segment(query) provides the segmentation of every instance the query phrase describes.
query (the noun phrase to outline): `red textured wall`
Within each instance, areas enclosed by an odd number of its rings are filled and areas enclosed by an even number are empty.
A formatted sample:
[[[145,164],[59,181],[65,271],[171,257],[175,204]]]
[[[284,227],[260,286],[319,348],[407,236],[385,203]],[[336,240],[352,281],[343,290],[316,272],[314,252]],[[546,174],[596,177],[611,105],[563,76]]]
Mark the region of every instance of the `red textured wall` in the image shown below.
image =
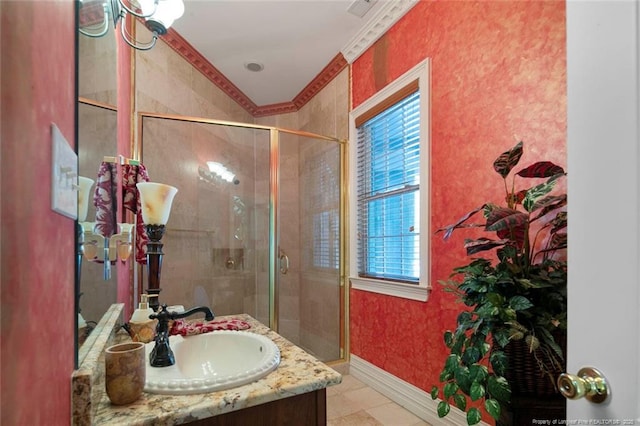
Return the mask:
[[[71,375],[74,368],[74,221],[50,210],[51,165],[51,123],[55,122],[71,146],[75,146],[75,17],[73,0],[43,1],[4,1],[0,1],[2,69],[1,76],[1,243],[1,328],[0,339],[1,397],[0,425],[67,425],[70,421],[70,391]]]
[[[483,1],[420,1],[374,45],[352,64],[352,100],[354,108],[425,58],[431,58],[432,79],[431,92],[431,193],[430,208],[432,230],[453,222],[471,209],[489,201],[499,202],[503,196],[502,180],[492,169],[492,162],[499,154],[515,145],[516,137],[526,143],[521,165],[544,159],[566,166],[566,81],[565,2]],[[465,235],[460,233],[444,243],[439,235],[431,237],[431,282],[434,289],[428,301],[424,303],[355,290],[350,293],[350,338],[351,352],[396,376],[427,391],[436,383],[447,353],[441,337],[444,330],[454,327],[459,308],[450,294],[444,294],[438,280],[447,280],[453,268],[468,263],[462,245]]]
[[[117,35],[116,39],[117,53],[117,121],[118,125],[117,142],[117,153],[127,158],[134,158],[131,151],[132,139],[132,104],[131,100],[132,74],[132,48],[125,42],[123,38]],[[119,261],[117,271],[117,303],[124,303],[123,318],[129,318],[133,312],[133,283],[132,269],[135,263],[131,256],[124,264]],[[118,211],[122,213],[121,221],[132,223],[134,219],[131,214],[122,206],[122,188],[118,187]],[[130,28],[135,20],[127,20]]]

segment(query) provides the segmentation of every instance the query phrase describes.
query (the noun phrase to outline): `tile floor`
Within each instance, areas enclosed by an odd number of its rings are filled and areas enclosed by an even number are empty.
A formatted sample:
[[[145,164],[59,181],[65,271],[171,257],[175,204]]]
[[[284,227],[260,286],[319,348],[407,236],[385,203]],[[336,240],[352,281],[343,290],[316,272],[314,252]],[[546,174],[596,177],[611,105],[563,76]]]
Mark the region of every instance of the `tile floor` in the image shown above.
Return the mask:
[[[429,424],[381,394],[347,373],[343,378],[341,384],[327,388],[327,426],[429,426]]]

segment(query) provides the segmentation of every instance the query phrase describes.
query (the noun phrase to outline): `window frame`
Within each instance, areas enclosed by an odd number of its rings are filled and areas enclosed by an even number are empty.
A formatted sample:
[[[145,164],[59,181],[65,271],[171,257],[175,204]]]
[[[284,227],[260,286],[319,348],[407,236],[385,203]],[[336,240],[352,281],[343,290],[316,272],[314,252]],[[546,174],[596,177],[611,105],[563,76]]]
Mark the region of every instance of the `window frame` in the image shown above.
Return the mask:
[[[349,264],[351,288],[387,295],[420,301],[427,301],[431,287],[429,274],[430,270],[430,238],[431,234],[429,201],[430,197],[430,160],[431,156],[430,143],[430,60],[426,59],[372,96],[350,112],[349,121],[349,161],[353,168],[350,178],[350,187],[354,193],[350,197],[349,208],[352,213],[349,221],[351,230],[349,239],[350,249]],[[420,198],[420,276],[418,284],[413,284],[385,279],[366,278],[358,276],[357,203],[356,189],[358,180],[357,171],[357,135],[356,120],[361,116],[373,110],[381,112],[391,105],[379,110],[379,106],[416,80],[420,94]]]

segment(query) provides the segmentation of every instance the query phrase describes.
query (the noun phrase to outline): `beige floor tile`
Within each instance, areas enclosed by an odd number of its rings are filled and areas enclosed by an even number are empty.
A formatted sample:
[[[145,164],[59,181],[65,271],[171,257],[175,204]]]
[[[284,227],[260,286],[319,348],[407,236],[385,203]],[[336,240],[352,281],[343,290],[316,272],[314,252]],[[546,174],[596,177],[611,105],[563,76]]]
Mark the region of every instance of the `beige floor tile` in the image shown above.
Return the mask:
[[[327,419],[334,419],[347,416],[362,410],[362,407],[356,403],[350,400],[345,398],[342,394],[337,394],[335,395],[327,395]]]
[[[362,410],[355,413],[350,414],[350,415],[334,419],[329,419],[327,422],[327,426],[384,426],[384,425],[368,414]]]
[[[355,405],[365,410],[385,404],[391,403],[392,401],[380,393],[369,387],[364,387],[346,391],[341,394],[346,400],[350,401]]]
[[[429,426],[430,425],[392,401],[380,393],[369,387],[359,380],[349,375],[343,375],[342,383],[338,385],[327,388],[327,426]]]
[[[352,376],[348,375],[343,375],[342,381],[339,385],[333,386],[327,388],[327,395],[340,394],[351,390],[358,389],[365,387],[366,385],[357,379]]]
[[[326,388],[326,393],[327,397],[333,396],[338,394],[340,393],[339,386],[341,385],[335,385]]]
[[[393,402],[369,409],[365,411],[379,421],[382,425],[389,426],[408,426],[427,425],[427,423],[422,421],[421,419],[397,404]]]

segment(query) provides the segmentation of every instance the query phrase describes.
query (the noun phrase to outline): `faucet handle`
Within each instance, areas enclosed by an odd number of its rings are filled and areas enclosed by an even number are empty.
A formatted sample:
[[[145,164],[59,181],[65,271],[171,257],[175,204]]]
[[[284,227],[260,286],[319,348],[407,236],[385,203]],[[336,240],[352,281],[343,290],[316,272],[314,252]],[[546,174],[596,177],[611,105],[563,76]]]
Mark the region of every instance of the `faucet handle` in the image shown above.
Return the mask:
[[[150,320],[151,319],[156,319],[159,321],[167,321],[172,318],[170,318],[170,313],[167,309],[167,305],[165,304],[161,304],[163,305],[160,305],[157,312],[149,315]]]

